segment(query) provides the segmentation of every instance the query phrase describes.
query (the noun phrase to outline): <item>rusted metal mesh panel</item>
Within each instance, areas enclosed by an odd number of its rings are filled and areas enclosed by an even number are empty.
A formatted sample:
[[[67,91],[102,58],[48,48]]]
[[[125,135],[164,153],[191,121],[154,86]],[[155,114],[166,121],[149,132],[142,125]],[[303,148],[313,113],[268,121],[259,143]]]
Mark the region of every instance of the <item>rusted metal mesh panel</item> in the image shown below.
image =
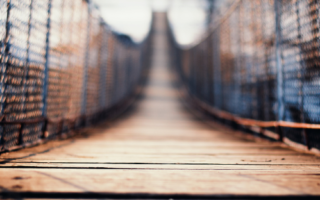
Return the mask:
[[[238,120],[239,125],[243,124],[246,119],[257,120],[251,126],[260,126],[266,130],[276,131],[280,140],[284,137],[312,148],[320,148],[320,138],[319,131],[316,125],[320,123],[319,78],[320,74],[319,67],[319,40],[320,20],[319,11],[320,1],[316,0],[249,0],[229,1],[215,0],[212,19],[207,36],[197,45],[187,50],[179,47],[171,37],[172,50],[183,56],[175,56],[179,60],[175,62],[191,94],[218,111],[223,111],[227,113],[225,120]],[[264,122],[273,122],[269,125],[263,125]]]
[[[0,152],[21,147],[27,144],[33,144],[43,139],[54,138],[63,134],[67,135],[76,129],[87,125],[104,118],[109,108],[126,100],[139,83],[145,62],[139,62],[150,56],[149,52],[141,54],[146,48],[150,48],[149,37],[139,45],[132,42],[129,36],[113,33],[107,25],[102,21],[97,8],[91,1],[75,0],[66,1],[60,0],[0,0],[0,47],[1,87]]]
[[[39,44],[44,37],[46,32],[42,30],[36,30],[31,27],[42,21],[36,18],[39,13],[35,5],[35,12],[31,14],[31,1],[27,0],[22,1],[12,0],[10,3],[10,12],[8,16],[8,28],[10,30],[7,34],[6,39],[7,41],[5,53],[6,57],[3,72],[4,78],[3,82],[4,86],[3,91],[5,95],[2,113],[5,121],[33,119],[41,116],[42,104],[41,91],[42,93],[42,82],[41,78],[44,67],[44,63],[41,55],[44,51],[43,46],[37,46],[37,42],[33,38],[39,36]],[[19,137],[19,125],[7,125],[3,126],[3,132],[6,133],[3,137],[3,142],[5,147],[8,148],[17,144],[37,138],[38,131],[41,127],[37,124],[24,127],[21,133],[24,137]],[[36,1],[32,6],[36,4]]]
[[[49,41],[48,77],[48,90],[46,98],[47,106],[47,116],[52,119],[60,119],[66,116],[68,111],[68,106],[70,79],[71,75],[69,72],[69,60],[71,52],[70,42],[71,38],[72,18],[73,9],[72,5],[72,1],[54,0],[56,1],[52,1],[51,8],[50,36]],[[53,124],[48,127],[48,136],[55,136],[60,129],[61,124],[58,126]]]
[[[319,77],[320,73],[319,68],[319,22],[320,18],[319,13],[319,1],[313,0],[302,1],[284,0],[281,5],[281,29],[282,45],[281,43],[282,69],[284,74],[283,81],[283,90],[284,114],[283,119],[290,122],[319,123],[320,119],[319,82]],[[301,143],[313,143],[308,145],[320,147],[320,135],[313,130],[297,129],[285,128],[284,135],[294,141]]]
[[[44,70],[46,61],[45,57],[46,43],[46,38],[47,30],[46,26],[48,14],[47,15],[48,5],[48,0],[32,0],[30,8],[28,41],[27,44],[27,59],[25,69],[25,76],[26,82],[23,87],[25,98],[26,96],[26,101],[23,108],[26,115],[25,119],[33,119],[38,118],[42,116],[43,106],[43,88],[44,80],[43,82]],[[29,143],[38,139],[40,135],[43,123],[38,123],[33,125],[26,125],[23,127],[22,134],[21,143]]]

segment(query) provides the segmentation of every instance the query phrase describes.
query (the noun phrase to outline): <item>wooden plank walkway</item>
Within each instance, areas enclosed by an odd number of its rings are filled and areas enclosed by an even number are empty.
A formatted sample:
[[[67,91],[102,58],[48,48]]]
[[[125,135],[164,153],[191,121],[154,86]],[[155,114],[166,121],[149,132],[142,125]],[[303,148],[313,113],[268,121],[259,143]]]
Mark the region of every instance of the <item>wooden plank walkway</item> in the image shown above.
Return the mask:
[[[79,194],[83,193],[126,194],[158,194],[213,195],[320,195],[320,159],[315,156],[297,152],[284,147],[280,144],[262,140],[258,141],[247,139],[227,129],[208,122],[206,118],[191,114],[179,100],[177,92],[171,84],[171,73],[168,67],[169,63],[167,52],[164,18],[164,14],[157,14],[156,21],[153,62],[149,82],[144,92],[144,96],[135,106],[132,110],[111,126],[105,124],[89,129],[82,136],[62,141],[53,141],[46,144],[9,153],[1,154],[0,159],[0,191],[4,193],[17,192],[28,192],[36,195],[44,192],[51,195],[62,193]]]

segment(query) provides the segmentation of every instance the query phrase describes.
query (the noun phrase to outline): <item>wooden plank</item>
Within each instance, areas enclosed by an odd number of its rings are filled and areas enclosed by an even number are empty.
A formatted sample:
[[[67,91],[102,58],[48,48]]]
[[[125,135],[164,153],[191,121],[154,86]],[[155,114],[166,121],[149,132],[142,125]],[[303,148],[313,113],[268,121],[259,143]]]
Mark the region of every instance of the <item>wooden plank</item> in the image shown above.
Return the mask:
[[[235,157],[231,156],[225,159],[224,156],[218,157],[202,156],[196,155],[192,156],[179,156],[157,155],[124,155],[124,154],[105,156],[89,154],[78,154],[73,152],[71,153],[66,153],[60,157],[55,157],[54,154],[49,154],[39,155],[25,159],[19,159],[19,161],[27,162],[36,162],[40,161],[45,162],[80,162],[85,159],[89,162],[98,162],[121,163],[173,163],[208,164],[267,164],[271,165],[288,164],[315,164],[320,165],[320,161],[315,161],[310,158],[298,157],[299,156],[292,157],[286,156],[284,161],[283,158],[285,156],[247,156]],[[163,158],[168,157],[170,158]]]
[[[66,191],[71,192],[101,192],[124,193],[138,193],[171,194],[183,193],[202,194],[241,194],[262,195],[305,194],[305,190],[313,193],[311,194],[319,194],[316,176],[304,174],[302,175],[307,178],[301,179],[300,185],[303,187],[294,187],[277,185],[277,182],[269,182],[258,178],[261,176],[266,176],[270,179],[278,179],[279,174],[270,174],[266,172],[258,177],[254,177],[231,171],[227,173],[219,171],[187,170],[172,170],[168,171],[162,170],[157,171],[139,170],[88,170],[42,169],[9,169],[1,169],[2,179],[0,179],[0,185],[7,190],[14,191],[33,191],[62,192]],[[293,178],[298,179],[303,176],[291,174],[288,178]]]
[[[264,171],[275,171],[279,173],[294,172],[301,173],[302,169],[304,173],[315,173],[319,171],[320,167],[318,164],[296,164],[270,165],[248,164],[229,164],[229,165],[221,163],[215,164],[206,164],[178,163],[163,163],[159,164],[143,163],[140,164],[136,163],[116,163],[92,162],[92,163],[84,161],[82,162],[21,162],[12,162],[1,165],[0,169],[21,168],[21,169],[30,168],[50,168],[79,169],[83,169],[87,168],[92,169],[120,169],[133,170],[137,169],[150,170],[209,170],[224,171],[228,170],[237,171]]]

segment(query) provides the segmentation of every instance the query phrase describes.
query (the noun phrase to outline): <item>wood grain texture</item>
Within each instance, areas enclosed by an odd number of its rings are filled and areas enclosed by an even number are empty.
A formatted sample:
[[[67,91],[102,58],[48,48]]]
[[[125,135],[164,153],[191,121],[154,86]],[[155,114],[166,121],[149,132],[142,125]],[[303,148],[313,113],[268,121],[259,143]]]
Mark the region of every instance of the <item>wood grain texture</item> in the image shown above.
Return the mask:
[[[115,193],[186,194],[199,195],[304,195],[308,194],[320,195],[320,158],[315,156],[291,150],[278,143],[262,140],[258,142],[241,136],[228,129],[220,126],[216,126],[203,116],[191,114],[178,97],[177,92],[172,85],[172,73],[169,68],[168,52],[165,34],[164,15],[158,14],[156,20],[156,28],[154,42],[154,53],[150,79],[142,97],[132,109],[113,124],[107,123],[84,130],[82,135],[67,140],[50,142],[46,144],[9,153],[5,153],[0,156],[0,191],[21,192],[73,192],[86,193],[90,192]]]

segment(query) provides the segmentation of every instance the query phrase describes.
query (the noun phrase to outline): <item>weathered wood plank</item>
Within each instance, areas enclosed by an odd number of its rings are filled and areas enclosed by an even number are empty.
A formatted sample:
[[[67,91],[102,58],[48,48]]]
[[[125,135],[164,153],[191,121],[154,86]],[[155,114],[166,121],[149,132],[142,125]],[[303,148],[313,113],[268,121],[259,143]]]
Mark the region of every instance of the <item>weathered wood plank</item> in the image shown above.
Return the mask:
[[[143,170],[88,170],[84,169],[80,170],[48,169],[12,169],[0,169],[3,175],[0,183],[5,189],[13,191],[22,191],[71,192],[109,192],[120,193],[118,192],[133,193],[137,192],[146,193],[157,193],[161,194],[176,193],[208,194],[251,194],[255,195],[286,194],[305,194],[307,190],[311,194],[320,194],[318,183],[318,177],[314,175],[303,174],[296,175],[292,173],[286,176],[287,179],[300,179],[299,185],[283,185],[283,182],[278,181],[279,173],[271,174],[268,172],[250,175],[234,171],[223,172],[219,171],[187,170],[172,170],[168,171],[162,170],[155,171]],[[301,175],[305,177],[301,180]],[[275,180],[270,182],[266,180]]]
[[[262,171],[272,171],[284,174],[287,172],[308,173],[314,173],[319,172],[320,166],[317,164],[284,164],[280,165],[252,164],[225,164],[221,163],[215,164],[203,164],[181,163],[158,163],[154,164],[148,163],[119,163],[89,162],[24,162],[12,162],[1,165],[0,169],[19,168],[49,168],[56,169],[54,168],[77,169],[83,169],[87,168],[92,169],[124,169],[133,170],[137,169],[150,170],[210,170],[223,171],[228,170],[237,171],[237,170],[244,171],[248,171],[249,174],[253,171],[257,172]]]

